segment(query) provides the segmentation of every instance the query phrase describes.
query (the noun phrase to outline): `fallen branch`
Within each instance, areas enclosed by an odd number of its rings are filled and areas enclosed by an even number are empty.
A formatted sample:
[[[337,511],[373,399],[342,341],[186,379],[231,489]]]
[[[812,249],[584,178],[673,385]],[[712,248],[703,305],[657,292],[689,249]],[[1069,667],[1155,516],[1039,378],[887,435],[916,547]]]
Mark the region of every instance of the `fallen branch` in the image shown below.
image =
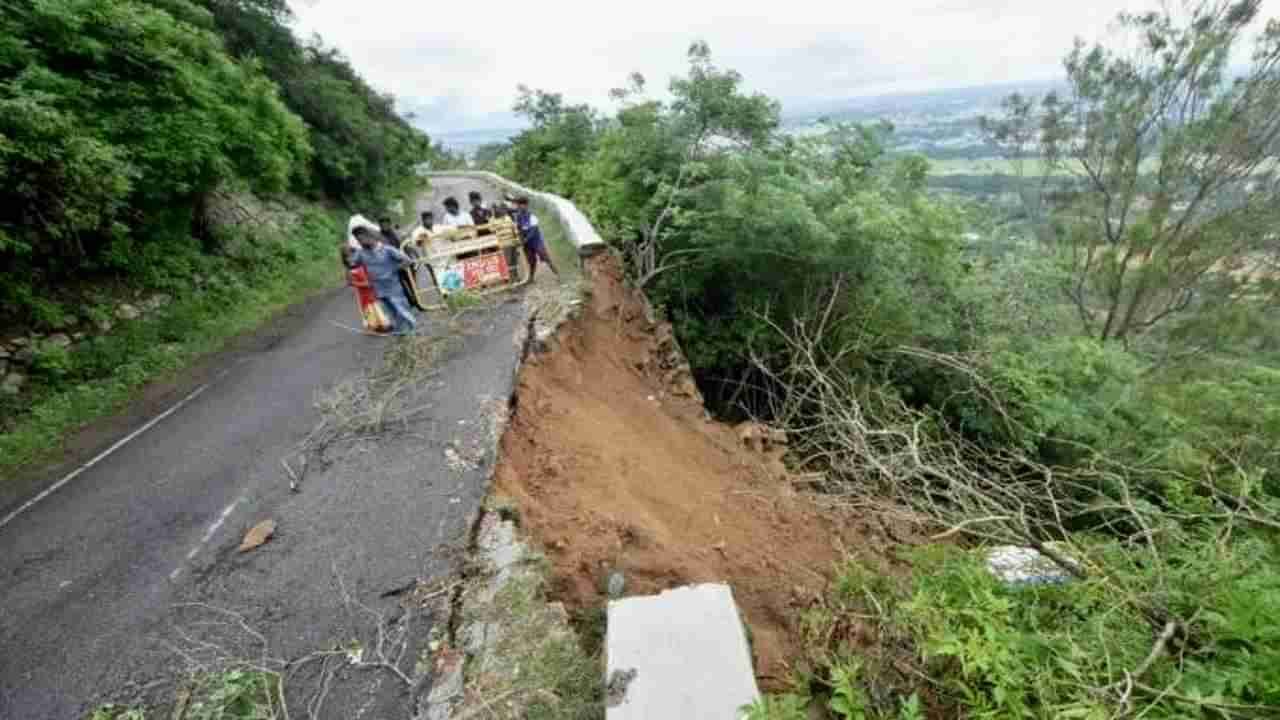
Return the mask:
[[[936,541],[945,539],[961,533],[965,532],[969,526],[992,522],[1008,521],[1014,519],[1010,515],[997,515],[967,520],[963,521],[943,532],[930,536],[930,540]]]

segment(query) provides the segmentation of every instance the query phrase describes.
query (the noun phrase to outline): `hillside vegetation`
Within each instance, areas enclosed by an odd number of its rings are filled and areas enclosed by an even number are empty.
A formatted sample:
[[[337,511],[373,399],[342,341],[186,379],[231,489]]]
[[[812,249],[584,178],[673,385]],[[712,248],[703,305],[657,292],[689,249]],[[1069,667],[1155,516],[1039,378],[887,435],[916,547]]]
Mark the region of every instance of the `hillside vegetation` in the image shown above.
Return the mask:
[[[8,320],[50,324],[61,313],[44,299],[48,287],[83,273],[139,274],[174,257],[217,250],[218,241],[202,212],[219,188],[266,194],[290,192],[351,206],[382,207],[412,176],[412,166],[429,158],[429,140],[394,113],[392,99],[370,88],[337,52],[317,44],[302,46],[285,25],[287,7],[283,0],[5,0],[0,23],[0,169],[0,258],[7,268],[2,301]]]
[[[340,54],[316,38],[303,44],[291,34],[285,0],[0,0],[0,262],[5,268],[0,290],[0,378],[5,382],[0,397],[0,468],[20,463],[64,429],[113,408],[137,384],[263,319],[269,312],[337,279],[333,250],[341,235],[337,217],[351,210],[376,213],[420,183],[413,167],[442,153],[395,112],[393,98],[370,87]],[[155,316],[106,333],[122,319],[131,321],[145,293],[154,301]]]
[[[639,73],[612,94],[619,108],[610,114],[543,90],[523,89],[515,107],[532,125],[506,146],[484,148],[483,164],[524,183],[566,195],[578,203],[625,259],[629,273],[673,322],[707,399],[723,417],[755,416],[788,430],[793,470],[818,474],[825,501],[849,502],[891,523],[907,523],[936,541],[900,552],[913,571],[888,577],[850,563],[830,595],[803,611],[810,662],[795,668],[794,692],[768,698],[752,711],[757,718],[802,718],[818,703],[835,717],[1149,718],[1274,717],[1280,708],[1280,635],[1271,619],[1280,611],[1280,324],[1277,320],[1280,200],[1280,22],[1262,22],[1256,0],[1212,1],[1120,19],[1114,44],[1072,48],[1065,61],[1068,92],[1035,99],[1015,97],[982,126],[1010,163],[1026,167],[1018,215],[928,192],[929,159],[886,152],[887,125],[828,124],[825,132],[799,138],[780,132],[778,103],[743,91],[739,74],[716,65],[705,43],[690,47],[688,73],[669,82],[669,99],[651,99]],[[1003,544],[1033,547],[1050,560],[1063,582],[1015,587],[986,572],[983,548]],[[1247,71],[1227,72],[1233,49],[1247,49]]]

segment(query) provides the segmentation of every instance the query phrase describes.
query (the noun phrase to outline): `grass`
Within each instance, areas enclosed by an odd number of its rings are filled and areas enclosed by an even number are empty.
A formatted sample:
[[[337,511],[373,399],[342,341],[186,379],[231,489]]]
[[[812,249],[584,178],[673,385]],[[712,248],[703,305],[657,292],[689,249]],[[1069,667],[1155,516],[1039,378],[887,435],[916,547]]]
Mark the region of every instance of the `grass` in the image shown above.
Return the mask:
[[[93,337],[66,349],[46,345],[39,348],[23,395],[0,397],[0,415],[11,418],[0,435],[0,477],[9,476],[21,467],[53,458],[65,436],[88,422],[111,415],[125,406],[145,384],[169,376],[205,355],[223,348],[229,339],[267,323],[282,310],[318,290],[335,287],[341,280],[334,253],[344,226],[336,214],[312,208],[303,211],[295,228],[277,237],[254,236],[228,245],[238,249],[224,256],[189,255],[182,258],[182,263],[152,274],[167,276],[165,291],[173,299],[163,307],[137,320],[120,322],[109,334]],[[206,279],[202,289],[195,288],[194,277]]]
[[[180,699],[173,715],[187,720],[289,720],[283,697],[282,676],[277,672],[248,667],[234,667],[225,670],[194,673],[179,694]],[[84,720],[147,720],[146,712],[140,708],[108,704],[93,709]]]
[[[540,572],[514,575],[489,603],[469,613],[468,621],[492,623],[501,628],[496,644],[484,651],[495,660],[489,664],[475,657],[469,671],[464,705],[456,710],[464,717],[475,711],[485,718],[544,720],[585,720],[604,717],[601,663],[598,658],[588,655],[570,630],[555,615],[545,598],[545,580]]]

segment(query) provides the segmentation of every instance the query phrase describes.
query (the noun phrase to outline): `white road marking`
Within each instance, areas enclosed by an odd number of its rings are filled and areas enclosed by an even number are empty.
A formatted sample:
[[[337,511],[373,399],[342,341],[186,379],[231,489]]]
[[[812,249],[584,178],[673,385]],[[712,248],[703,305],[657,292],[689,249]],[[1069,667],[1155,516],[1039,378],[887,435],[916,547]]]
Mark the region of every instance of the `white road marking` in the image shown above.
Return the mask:
[[[212,539],[220,527],[224,524],[244,498],[243,495],[227,506],[218,517],[206,530],[200,542],[189,550],[186,556],[188,561],[193,561],[198,554]],[[169,576],[171,581],[176,580],[183,570],[183,566],[179,566],[172,571]]]
[[[206,531],[199,545],[193,550],[197,551],[211,540],[216,531],[223,525],[241,501],[241,499],[237,499],[225,508],[217,519],[210,526]]]
[[[128,443],[177,411],[203,393],[211,384],[207,383],[200,386],[164,412],[152,419],[49,487],[0,520],[1,529],[20,515],[48,497],[71,481],[103,460]]]

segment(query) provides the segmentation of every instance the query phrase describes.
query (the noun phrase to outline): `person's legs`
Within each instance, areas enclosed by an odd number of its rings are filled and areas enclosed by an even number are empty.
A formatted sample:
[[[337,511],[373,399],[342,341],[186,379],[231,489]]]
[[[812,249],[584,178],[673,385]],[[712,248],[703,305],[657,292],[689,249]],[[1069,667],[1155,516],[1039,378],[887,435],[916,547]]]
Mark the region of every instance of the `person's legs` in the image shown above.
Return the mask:
[[[546,263],[553,273],[558,276],[559,274],[550,256],[546,246],[545,241],[533,243],[529,248],[531,254],[531,258],[537,258]],[[531,259],[531,267],[535,261]]]
[[[546,246],[545,242],[539,243],[537,249],[540,257],[557,277],[560,275],[554,264]]]
[[[529,268],[529,272],[528,281],[532,281],[535,275],[538,259],[538,254],[531,244],[526,243],[524,246],[524,250]]]
[[[393,296],[379,299],[383,304],[392,323],[392,333],[397,334],[405,334],[413,332],[416,327],[416,320],[404,297],[400,296]]]
[[[518,250],[515,246],[504,247],[504,253],[508,269],[508,281],[513,284],[518,282],[518,275],[519,271],[518,264]]]

